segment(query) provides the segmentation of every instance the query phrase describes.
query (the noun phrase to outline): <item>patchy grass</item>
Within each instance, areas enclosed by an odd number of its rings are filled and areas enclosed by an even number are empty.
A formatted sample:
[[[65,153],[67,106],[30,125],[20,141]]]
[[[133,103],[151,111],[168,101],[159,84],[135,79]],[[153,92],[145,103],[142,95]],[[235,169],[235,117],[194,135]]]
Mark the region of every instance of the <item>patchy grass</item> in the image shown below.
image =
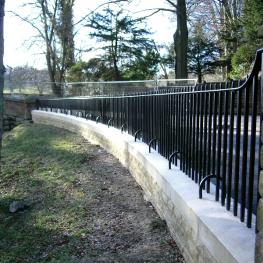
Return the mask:
[[[81,141],[76,138],[74,134],[58,129],[41,125],[21,125],[16,128],[4,138],[2,156],[2,169],[0,187],[0,262],[51,262],[51,256],[53,261],[57,258],[61,260],[69,254],[76,255],[74,247],[78,243],[75,239],[89,232],[87,228],[79,227],[84,224],[82,215],[86,213],[84,196],[90,195],[79,188],[75,188],[76,180],[75,174],[89,154],[85,148],[80,145]],[[23,200],[29,207],[26,211],[13,214],[8,212],[9,204],[14,200]]]
[[[20,125],[4,136],[3,146],[2,169],[0,185],[0,262],[5,263],[58,262],[62,263],[97,262],[184,262],[178,248],[169,235],[164,222],[160,219],[151,206],[143,200],[143,196],[140,188],[126,169],[121,166],[117,159],[99,147],[89,143],[79,136],[61,129],[37,124]],[[23,211],[15,213],[9,213],[9,204],[15,200],[21,200],[29,207]]]

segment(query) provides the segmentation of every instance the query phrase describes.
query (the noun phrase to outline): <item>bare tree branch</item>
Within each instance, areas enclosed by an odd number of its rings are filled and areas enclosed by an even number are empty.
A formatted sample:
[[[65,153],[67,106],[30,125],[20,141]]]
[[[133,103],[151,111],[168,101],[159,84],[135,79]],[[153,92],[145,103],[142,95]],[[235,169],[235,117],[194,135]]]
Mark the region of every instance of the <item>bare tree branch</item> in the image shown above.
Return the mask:
[[[110,4],[117,4],[123,2],[130,2],[133,0],[110,0],[112,1],[108,1],[104,3],[103,3],[98,6],[93,10],[83,17],[73,25],[75,26],[83,22],[84,21],[91,15],[99,9],[104,6]]]
[[[12,13],[13,15],[17,17],[23,21],[27,23],[35,29],[36,29],[43,39],[44,39],[44,35],[43,34],[39,28],[39,27],[35,25],[33,21],[35,21],[21,16],[15,12],[13,11],[7,11],[8,13]]]
[[[177,6],[173,1],[169,0],[165,0],[176,9],[177,9]]]

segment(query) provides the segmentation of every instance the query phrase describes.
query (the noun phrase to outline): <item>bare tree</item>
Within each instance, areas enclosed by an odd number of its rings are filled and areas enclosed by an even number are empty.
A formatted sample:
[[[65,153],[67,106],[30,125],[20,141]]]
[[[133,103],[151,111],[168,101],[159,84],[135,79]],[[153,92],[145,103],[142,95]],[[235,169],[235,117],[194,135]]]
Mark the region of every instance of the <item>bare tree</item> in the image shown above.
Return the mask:
[[[187,64],[187,58],[188,36],[188,31],[187,22],[188,18],[187,11],[187,5],[186,0],[164,0],[168,5],[170,7],[150,8],[143,11],[153,11],[149,14],[144,17],[148,17],[152,16],[161,11],[166,12],[170,12],[176,17],[177,25],[175,32],[173,35],[174,44],[175,58],[175,74],[177,79],[183,79],[188,77]],[[188,1],[191,3],[193,1]]]
[[[192,21],[193,24],[201,18],[204,21],[206,21],[206,31],[212,36],[214,40],[220,48],[221,52],[221,58],[218,64],[222,66],[223,78],[226,79],[228,74],[231,69],[231,57],[236,51],[242,40],[242,16],[244,4],[244,1],[232,0],[202,0],[200,4],[195,7],[194,14]]]
[[[58,96],[62,96],[63,94],[60,83],[64,81],[66,71],[75,63],[74,52],[74,36],[73,13],[74,0],[34,0],[33,2],[26,4],[21,8],[30,6],[31,10],[35,10],[26,16],[11,12],[36,30],[37,34],[34,41],[40,41],[41,43],[45,43],[45,51],[46,61],[53,93]]]
[[[172,1],[168,0],[165,0],[168,2],[173,6],[176,8],[177,22],[177,26],[176,31],[174,35],[174,42],[176,58],[176,63],[175,68],[176,78],[181,79],[187,78],[188,74],[187,67],[187,61],[188,39],[188,34],[187,21],[186,4],[185,0],[177,0],[177,5],[175,5]]]
[[[66,72],[75,64],[75,44],[74,39],[79,30],[75,30],[75,27],[80,27],[85,24],[88,17],[94,13],[94,10],[88,13],[77,21],[73,21],[73,11],[75,0],[33,0],[29,3],[23,5],[20,13],[11,12],[16,16],[31,26],[36,30],[37,34],[35,40],[31,39],[31,43],[37,42],[45,43],[45,51],[46,61],[53,92],[56,96],[62,96],[61,82],[65,81]],[[95,10],[109,4],[115,4],[133,1],[131,0],[105,0],[105,3],[98,6]],[[22,15],[23,11],[23,7],[27,8],[28,6],[35,11],[27,15]]]

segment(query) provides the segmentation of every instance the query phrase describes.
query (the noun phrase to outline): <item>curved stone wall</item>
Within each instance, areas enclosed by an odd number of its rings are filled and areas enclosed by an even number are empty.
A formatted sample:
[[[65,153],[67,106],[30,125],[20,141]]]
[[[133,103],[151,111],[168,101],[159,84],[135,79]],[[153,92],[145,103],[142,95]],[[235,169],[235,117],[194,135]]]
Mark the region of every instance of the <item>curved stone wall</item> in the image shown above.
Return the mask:
[[[99,124],[81,118],[63,114],[39,111],[32,111],[33,121],[37,123],[52,125],[72,131],[84,137],[90,141],[101,146],[118,158],[123,165],[128,168],[138,183],[143,188],[146,197],[153,205],[161,217],[166,220],[170,232],[180,248],[185,258],[186,262],[195,263],[207,263],[211,262],[230,263],[235,262],[250,263],[254,262],[255,234],[255,229],[249,229],[235,217],[217,202],[214,201],[214,197],[204,192],[202,201],[198,197],[198,186],[182,172],[177,167],[173,166],[171,170],[168,169],[168,161],[154,151],[149,153],[147,145],[141,142],[134,142],[134,137],[114,128]]]

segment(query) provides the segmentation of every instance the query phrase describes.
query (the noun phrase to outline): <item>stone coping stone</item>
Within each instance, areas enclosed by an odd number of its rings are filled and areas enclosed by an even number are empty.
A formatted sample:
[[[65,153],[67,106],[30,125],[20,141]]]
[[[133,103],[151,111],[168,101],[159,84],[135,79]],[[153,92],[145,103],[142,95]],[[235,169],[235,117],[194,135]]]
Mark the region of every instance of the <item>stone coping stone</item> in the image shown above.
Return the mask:
[[[141,185],[145,192],[147,197],[152,203],[162,218],[166,220],[171,233],[181,250],[187,262],[200,263],[216,262],[223,263],[230,263],[234,262],[247,263],[254,263],[255,245],[256,236],[254,227],[250,229],[229,211],[222,207],[220,203],[214,201],[214,195],[208,194],[203,190],[203,200],[198,199],[198,186],[177,167],[173,165],[171,170],[168,169],[168,161],[154,150],[150,153],[146,144],[140,141],[135,142],[134,137],[115,128],[99,123],[70,115],[34,110],[32,112],[33,122],[51,125],[70,130],[79,134],[94,143],[99,144],[108,151],[117,157],[123,165],[127,167],[138,182],[141,182],[136,177],[137,170],[129,166],[131,160],[135,158],[139,168],[141,166],[157,187],[168,199],[167,203],[160,204],[160,200],[156,200],[153,193],[152,197],[146,185]],[[191,234],[185,235],[177,235],[174,231],[174,225],[182,224],[182,229]],[[171,219],[174,212],[178,215]],[[181,217],[180,223],[175,221]],[[176,211],[168,211],[173,210],[176,206]]]

